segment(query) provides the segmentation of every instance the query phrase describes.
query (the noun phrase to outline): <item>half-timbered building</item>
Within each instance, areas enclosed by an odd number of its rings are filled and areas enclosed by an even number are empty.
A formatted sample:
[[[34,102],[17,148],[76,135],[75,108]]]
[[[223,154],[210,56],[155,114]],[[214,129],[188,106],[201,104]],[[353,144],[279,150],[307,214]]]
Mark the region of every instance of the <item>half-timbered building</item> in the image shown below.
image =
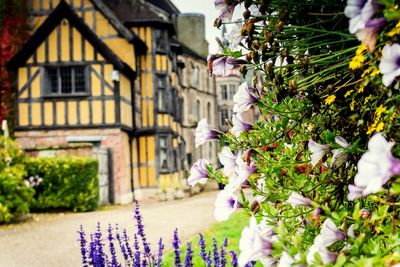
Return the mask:
[[[50,152],[61,148],[67,150],[82,144],[89,145],[105,157],[104,165],[108,161],[106,189],[110,203],[126,203],[132,201],[134,194],[139,198],[142,193],[169,187],[179,187],[184,174],[186,155],[182,128],[183,110],[183,93],[179,81],[179,71],[183,66],[178,61],[178,56],[183,50],[177,40],[173,19],[180,11],[167,0],[156,1],[132,0],[29,0],[30,19],[33,31],[30,38],[10,62],[8,66],[18,74],[16,97],[16,121],[15,136],[26,150],[33,151],[39,156],[58,155]]]

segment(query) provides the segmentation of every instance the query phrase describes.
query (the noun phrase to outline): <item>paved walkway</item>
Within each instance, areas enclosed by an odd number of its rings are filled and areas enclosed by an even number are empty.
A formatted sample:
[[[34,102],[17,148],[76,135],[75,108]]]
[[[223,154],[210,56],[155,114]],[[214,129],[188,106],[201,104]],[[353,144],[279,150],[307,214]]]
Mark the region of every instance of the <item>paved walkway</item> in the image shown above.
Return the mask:
[[[133,204],[124,206],[112,207],[107,210],[84,213],[66,214],[39,214],[34,216],[34,221],[15,225],[0,226],[0,267],[70,267],[81,266],[79,245],[77,241],[78,237],[76,232],[81,224],[85,227],[86,233],[94,231],[98,221],[105,227],[109,223],[113,224],[118,223],[121,228],[125,227],[130,234],[134,234],[134,224],[132,220]],[[185,241],[215,223],[213,215],[213,205],[217,192],[205,192],[193,197],[181,200],[159,203],[142,203],[141,212],[144,218],[145,230],[149,240],[153,247],[157,242],[161,235],[168,247],[171,242],[174,228],[178,227],[181,239]]]

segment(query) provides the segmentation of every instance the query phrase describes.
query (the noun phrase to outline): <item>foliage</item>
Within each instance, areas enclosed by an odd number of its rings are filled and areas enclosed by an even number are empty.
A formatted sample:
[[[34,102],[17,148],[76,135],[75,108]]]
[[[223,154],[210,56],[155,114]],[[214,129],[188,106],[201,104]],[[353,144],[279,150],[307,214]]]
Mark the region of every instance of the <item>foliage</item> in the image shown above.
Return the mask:
[[[136,267],[147,266],[177,266],[175,267],[205,266],[214,267],[237,266],[236,253],[234,250],[227,251],[228,245],[228,238],[222,238],[222,243],[220,246],[214,237],[212,244],[206,240],[202,234],[199,234],[200,238],[186,243],[186,245],[180,246],[181,242],[178,235],[178,229],[175,230],[172,243],[172,247],[174,251],[171,255],[164,257],[164,252],[165,246],[161,237],[159,240],[157,253],[152,252],[144,230],[143,219],[141,215],[138,202],[136,202],[136,206],[134,211],[135,227],[136,232],[131,238],[125,229],[120,229],[118,225],[114,227],[109,225],[107,229],[107,233],[103,233],[99,222],[95,233],[90,234],[90,240],[87,239],[87,235],[82,225],[78,232],[83,266],[111,267],[128,266]],[[248,267],[254,266],[254,262],[245,266]],[[223,228],[223,226],[217,226],[216,230]],[[124,259],[120,263],[118,259]],[[222,233],[218,232],[220,238]],[[236,219],[234,223],[239,223]],[[191,248],[196,247],[194,251]],[[197,245],[193,245],[195,241]]]
[[[79,211],[85,211],[94,210],[98,205],[99,192],[98,177],[98,164],[97,160],[84,158],[31,158],[27,160],[26,166],[28,177],[33,177],[37,176],[42,178],[42,182],[36,186],[35,200],[32,204],[32,210],[48,210],[57,209]]]
[[[223,52],[209,57],[210,70],[219,75],[234,65],[241,64],[241,73],[251,75],[252,84],[242,84],[234,98],[235,104],[231,130],[218,136],[230,147],[220,158],[225,168],[218,171],[207,165],[208,174],[204,175],[204,161],[194,164],[189,179],[190,184],[203,183],[207,177],[227,184],[226,191],[216,199],[216,211],[226,214],[241,206],[263,221],[257,227],[250,226],[243,231],[242,240],[241,255],[243,260],[261,260],[266,267],[274,264],[322,266],[393,266],[400,262],[400,233],[398,225],[398,209],[400,198],[400,159],[399,133],[400,41],[400,12],[398,3],[394,0],[342,1],[315,0],[289,1],[269,0],[214,0],[221,12],[214,25],[236,25],[240,30],[235,33],[233,28],[227,35],[229,46],[221,47]],[[197,145],[216,138],[203,122],[196,131]],[[239,115],[252,107],[259,111],[259,120],[249,127]],[[230,22],[233,11],[241,3],[245,8],[242,21]],[[261,243],[271,248],[263,251]],[[249,250],[258,255],[251,258]]]
[[[28,187],[24,182],[24,178],[26,174],[24,163],[25,157],[19,145],[11,140],[0,135],[0,223],[8,223],[14,221],[18,216],[29,212],[29,205],[32,201],[34,192],[32,188]]]

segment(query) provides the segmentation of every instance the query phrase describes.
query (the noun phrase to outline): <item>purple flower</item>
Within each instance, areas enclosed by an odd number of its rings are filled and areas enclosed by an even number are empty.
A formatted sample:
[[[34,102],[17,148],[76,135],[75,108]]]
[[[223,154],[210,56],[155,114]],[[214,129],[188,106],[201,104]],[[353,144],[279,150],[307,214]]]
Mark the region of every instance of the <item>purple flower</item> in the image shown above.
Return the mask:
[[[214,129],[209,128],[206,118],[199,121],[199,122],[195,132],[195,140],[196,148],[210,140],[218,140],[218,135],[219,137],[220,132]]]
[[[234,73],[233,72],[234,68],[246,63],[248,62],[242,59],[237,59],[232,57],[217,55],[209,55],[208,60],[208,70],[210,74],[219,77],[225,77],[229,76]]]
[[[115,247],[113,242],[114,238],[112,232],[113,228],[112,228],[111,224],[109,224],[108,229],[108,236],[109,246],[111,257],[111,265],[114,266],[118,266],[118,264],[116,256],[116,252]]]
[[[237,157],[241,157],[241,153],[239,151],[239,154],[237,156],[232,153],[229,147],[225,146],[225,148],[224,146],[219,154],[219,159],[220,163],[224,166],[223,173],[224,175],[229,177],[230,176],[234,173],[237,168],[237,164],[236,161]]]
[[[191,242],[188,242],[187,245],[186,255],[184,261],[184,266],[187,267],[193,267],[193,261],[192,263],[193,255],[193,251],[191,246]]]
[[[188,183],[190,186],[194,186],[198,183],[203,184],[207,183],[208,177],[209,179],[208,174],[207,165],[209,165],[209,162],[205,159],[201,159],[196,162],[195,162],[191,168],[190,172],[190,176],[188,178]]]
[[[306,198],[299,194],[295,192],[292,192],[288,199],[287,198],[287,202],[293,205],[298,206],[303,206],[312,207],[312,202],[310,199]]]
[[[236,196],[233,192],[228,189],[225,188],[225,189],[219,192],[216,198],[215,204],[214,217],[219,221],[224,221],[228,220],[230,216],[236,209],[241,207],[241,205],[238,200],[238,196]]]
[[[213,252],[214,262],[214,266],[220,266],[220,257],[219,253],[218,246],[217,242],[215,238],[213,238]]]
[[[389,44],[385,45],[382,51],[382,56],[381,61],[379,65],[379,69],[380,71],[383,75],[382,80],[384,85],[386,86],[390,86],[393,82],[400,74],[400,45],[398,44],[388,45]]]
[[[312,139],[310,139],[308,143],[308,148],[310,149],[311,153],[310,157],[312,166],[315,167],[326,154],[330,152],[331,149],[329,145],[323,145],[319,144]]]
[[[204,238],[204,237],[200,232],[199,237],[198,245],[200,248],[200,252],[199,256],[205,261],[206,261],[207,255],[206,250],[206,246]]]
[[[359,197],[368,195],[380,191],[385,183],[393,176],[400,174],[400,160],[394,157],[391,153],[391,149],[395,142],[387,142],[381,133],[377,133],[369,140],[367,152],[363,154],[357,165],[357,173],[354,179],[355,186],[349,185],[349,192],[348,199],[353,200]]]
[[[146,257],[150,256],[151,252],[150,248],[150,244],[148,242],[144,231],[144,227],[142,217],[140,213],[140,209],[138,201],[135,202],[134,219],[136,220],[137,224],[137,234],[140,238],[141,236],[142,244],[144,249],[144,253],[145,257]]]
[[[356,36],[358,40],[368,47],[369,51],[373,51],[375,47],[377,40],[377,35],[381,27],[385,25],[386,23],[386,19],[384,18],[376,18],[378,19],[374,19],[368,20],[365,24],[365,28],[361,29],[356,32]]]
[[[239,86],[238,90],[234,96],[233,97],[234,104],[233,111],[236,113],[242,113],[245,111],[249,110],[252,106],[253,105],[258,102],[259,98],[253,91],[254,91],[254,89],[249,87],[246,81]]]
[[[221,246],[220,255],[221,259],[220,261],[220,265],[221,267],[225,267],[227,263],[226,256],[226,249],[228,245],[228,238],[225,238],[223,245]]]
[[[173,239],[172,244],[172,246],[174,250],[174,263],[176,267],[181,267],[181,259],[180,250],[179,246],[181,242],[180,241],[178,235],[178,231],[177,227],[174,231]]]
[[[238,167],[237,174],[239,180],[243,182],[247,180],[248,177],[257,172],[257,168],[255,164],[252,162],[248,162],[250,163],[245,162],[242,157],[237,157],[237,158],[236,162]]]
[[[267,227],[263,224],[257,224],[255,217],[251,217],[249,226],[247,226],[242,231],[239,245],[240,253],[238,261],[240,267],[244,267],[247,263],[271,256],[272,248],[272,244],[271,239],[274,233],[272,229]]]
[[[214,3],[216,9],[220,11],[219,16],[218,16],[221,20],[226,21],[231,21],[236,5],[237,7],[237,2],[234,0],[215,0]]]
[[[236,48],[246,36],[242,35],[242,25],[238,23],[235,23],[232,27],[230,31],[227,33],[225,33],[225,39],[229,42],[229,46],[232,50]]]
[[[86,235],[83,229],[83,227],[84,226],[80,225],[80,230],[78,231],[79,235],[80,246],[81,250],[82,260],[82,264],[84,264],[84,266],[88,266],[87,256],[88,250],[87,252],[86,246],[87,242],[85,237]]]
[[[238,262],[237,255],[234,251],[230,251],[231,259],[232,259],[231,262],[232,267],[236,267],[238,266]]]
[[[236,137],[239,137],[243,131],[247,131],[251,129],[252,127],[252,125],[248,123],[244,122],[242,115],[239,113],[235,113],[232,118],[232,125],[233,123],[232,132]]]
[[[116,227],[116,238],[118,242],[123,256],[125,260],[126,261],[127,261],[129,256],[126,249],[124,244],[123,241],[123,240],[119,232],[119,229],[117,224]]]
[[[134,259],[132,250],[130,246],[129,239],[129,237],[127,235],[126,229],[123,229],[122,234],[122,238],[125,244],[126,252],[129,257],[133,260]]]
[[[159,267],[163,266],[162,265],[162,261],[164,246],[162,239],[163,238],[160,238],[158,244],[158,249],[157,262],[156,266]]]
[[[348,0],[347,5],[344,11],[345,15],[350,19],[349,25],[349,29],[350,33],[354,34],[358,31],[364,29],[366,24],[372,17],[379,7],[375,1],[376,0]]]
[[[344,241],[346,238],[346,234],[341,231],[337,228],[335,224],[332,220],[328,218],[324,222],[321,229],[320,236],[322,244],[326,246],[327,247],[338,241]]]

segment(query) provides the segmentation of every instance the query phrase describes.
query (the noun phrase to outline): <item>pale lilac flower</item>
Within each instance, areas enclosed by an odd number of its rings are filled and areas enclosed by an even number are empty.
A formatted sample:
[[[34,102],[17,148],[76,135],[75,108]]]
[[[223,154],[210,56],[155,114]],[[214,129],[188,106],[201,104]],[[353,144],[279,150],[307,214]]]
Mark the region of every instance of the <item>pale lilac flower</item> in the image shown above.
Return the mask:
[[[196,148],[210,140],[217,140],[220,133],[220,132],[216,130],[209,127],[206,119],[203,119],[199,121],[199,122],[195,132],[195,140]]]
[[[229,1],[231,2],[229,5],[228,1],[224,0],[215,0],[214,3],[216,9],[220,11],[219,16],[218,16],[221,20],[226,21],[231,21],[237,2],[235,1]]]
[[[233,111],[236,113],[242,113],[250,109],[252,105],[253,105],[258,102],[259,98],[254,92],[251,92],[255,89],[249,87],[246,81],[239,86],[238,90],[234,96],[233,97],[234,104]]]
[[[236,209],[241,207],[241,205],[238,200],[238,196],[234,194],[235,193],[230,190],[225,188],[225,189],[219,192],[216,199],[215,203],[214,216],[215,217],[217,221],[224,221],[228,220],[230,216]]]
[[[400,160],[394,157],[391,153],[391,149],[395,142],[388,142],[381,133],[377,133],[369,140],[367,152],[363,154],[357,165],[357,173],[354,179],[355,186],[349,185],[349,192],[348,199],[353,200],[356,198],[380,191],[385,183],[393,176],[400,174]]]
[[[283,251],[282,255],[279,261],[279,263],[277,267],[290,267],[294,265],[292,264],[300,260],[300,254],[297,254],[294,258],[285,251]]]
[[[238,156],[241,157],[241,153],[239,152],[237,156],[233,154],[229,147],[225,146],[225,148],[224,146],[219,154],[219,159],[220,163],[224,166],[223,173],[224,175],[229,177],[234,173],[237,168],[237,165],[236,160]]]
[[[196,162],[195,162],[191,168],[190,172],[190,176],[188,178],[188,183],[190,186],[194,186],[198,183],[203,184],[207,183],[208,177],[209,179],[208,174],[207,165],[209,165],[209,162],[205,159],[201,159]]]
[[[346,238],[346,234],[341,231],[337,228],[335,224],[332,220],[328,218],[324,222],[321,229],[320,236],[322,244],[327,247],[338,241],[344,241]]]
[[[395,44],[391,45],[386,44],[383,49],[382,52],[382,56],[381,61],[379,65],[379,69],[380,71],[383,75],[382,79],[383,83],[385,86],[389,86],[392,84],[396,77],[400,76],[400,46],[399,44]]]
[[[240,177],[238,176],[236,172],[234,172],[229,179],[229,181],[227,185],[225,185],[225,187],[228,191],[229,190],[233,192],[236,191],[240,188],[241,188],[243,184],[247,181],[246,178]]]
[[[306,259],[307,259],[307,263],[311,265],[315,263],[315,254],[318,253],[322,260],[323,264],[326,264],[335,263],[337,255],[334,253],[329,251],[325,245],[323,243],[320,235],[318,235],[314,240],[314,244],[309,248],[308,253]]]
[[[345,15],[350,19],[349,25],[349,29],[350,33],[355,34],[356,32],[365,28],[367,23],[378,9],[378,6],[375,0],[348,0],[347,5],[344,11]]]
[[[348,236],[354,239],[356,238],[354,231],[354,224],[353,224],[348,228],[347,232],[347,236]]]
[[[250,6],[249,9],[251,13],[251,15],[255,17],[259,17],[262,16],[261,11],[260,13],[259,8],[258,6],[253,4],[253,5]]]
[[[209,55],[208,58],[208,70],[210,74],[219,77],[226,77],[232,74],[234,69],[242,64],[246,64],[248,62],[242,59],[238,59],[231,57],[220,55]]]
[[[235,24],[234,24],[229,32],[224,34],[225,39],[229,42],[229,45],[230,49],[234,50],[241,42],[245,37],[246,36],[242,35],[242,24],[238,23],[237,23]]]
[[[368,47],[369,51],[373,51],[375,47],[377,40],[377,35],[381,27],[385,25],[386,23],[386,19],[384,18],[379,18],[375,19],[371,19],[369,20],[365,23],[365,28],[363,29],[358,30],[355,34],[358,40]]]
[[[237,157],[236,162],[238,167],[237,168],[237,176],[238,176],[240,180],[246,181],[248,177],[255,173],[256,173],[257,169],[256,165],[252,162],[248,163],[244,161],[242,157]]]
[[[288,199],[287,198],[287,202],[293,205],[298,206],[303,206],[312,207],[312,201],[309,199],[295,192],[292,192]]]
[[[244,227],[242,231],[240,240],[239,245],[240,253],[239,257],[238,262],[241,267],[245,266],[248,262],[255,261],[267,257],[271,257],[272,247],[272,243],[271,239],[275,232],[270,228],[263,224],[258,225],[255,217],[251,217],[250,221],[249,226]]]
[[[310,157],[312,166],[315,167],[326,154],[330,152],[331,148],[329,145],[323,145],[319,144],[312,139],[310,139],[308,143],[308,148],[310,149],[311,153]]]
[[[345,148],[349,148],[351,146],[344,138],[340,136],[336,136],[335,138],[335,142],[343,148],[334,149],[332,150],[333,154],[331,165],[332,168],[336,168],[339,167],[347,161],[348,154],[345,149]]]
[[[243,131],[247,131],[251,129],[252,127],[252,125],[248,123],[244,122],[244,120],[241,114],[239,113],[234,113],[232,117],[232,122],[233,126],[232,129],[232,133],[237,137],[239,137]]]

